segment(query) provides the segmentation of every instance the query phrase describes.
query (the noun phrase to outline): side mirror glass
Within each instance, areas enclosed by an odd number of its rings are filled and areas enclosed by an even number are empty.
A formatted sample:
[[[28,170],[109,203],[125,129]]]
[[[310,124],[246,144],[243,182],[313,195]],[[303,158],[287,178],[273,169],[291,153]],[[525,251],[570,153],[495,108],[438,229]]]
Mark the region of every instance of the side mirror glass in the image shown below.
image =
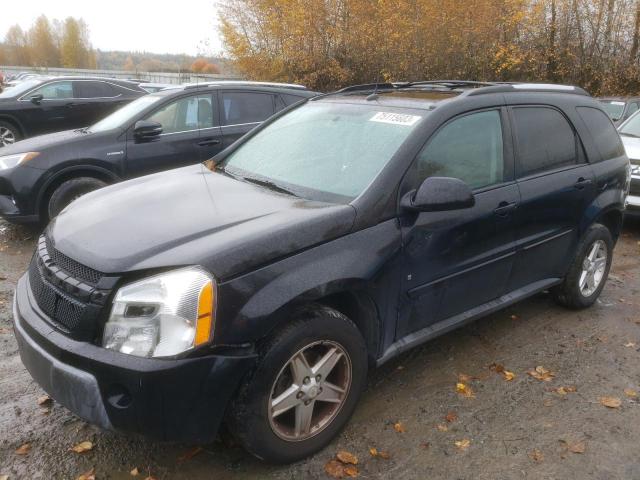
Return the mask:
[[[30,97],[30,100],[33,104],[38,105],[42,102],[43,98],[44,98],[42,94],[37,94]]]
[[[144,141],[145,140],[151,140],[156,138],[162,133],[163,129],[161,123],[145,120],[140,120],[135,123],[133,132],[136,139]]]
[[[404,195],[401,201],[401,206],[406,210],[417,212],[430,212],[455,210],[469,208],[475,206],[475,200],[471,188],[464,182],[456,178],[442,177],[430,177],[425,179],[418,189],[411,191]]]

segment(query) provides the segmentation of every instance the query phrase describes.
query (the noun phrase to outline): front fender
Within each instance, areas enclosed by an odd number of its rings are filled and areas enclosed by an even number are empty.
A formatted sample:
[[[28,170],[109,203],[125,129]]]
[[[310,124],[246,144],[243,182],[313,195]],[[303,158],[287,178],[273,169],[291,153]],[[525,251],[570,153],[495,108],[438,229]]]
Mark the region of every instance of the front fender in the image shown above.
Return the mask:
[[[242,276],[219,285],[217,323],[214,335],[216,343],[235,344],[254,342],[265,336],[272,330],[288,320],[286,313],[292,308],[337,293],[359,291],[366,293],[376,304],[383,317],[389,299],[397,300],[398,285],[397,276],[397,260],[400,247],[400,232],[394,219],[301,252]]]

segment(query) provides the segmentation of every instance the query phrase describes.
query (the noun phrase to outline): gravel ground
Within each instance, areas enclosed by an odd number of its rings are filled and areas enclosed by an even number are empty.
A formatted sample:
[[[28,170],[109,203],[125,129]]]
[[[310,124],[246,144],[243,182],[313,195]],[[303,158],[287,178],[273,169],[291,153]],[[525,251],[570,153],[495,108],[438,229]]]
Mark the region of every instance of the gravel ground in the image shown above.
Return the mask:
[[[440,338],[402,356],[371,374],[368,388],[347,428],[328,448],[308,460],[287,467],[262,464],[228,441],[204,445],[194,451],[193,446],[157,443],[138,437],[102,431],[81,421],[61,406],[42,407],[36,402],[43,393],[22,366],[11,326],[11,292],[29,260],[38,232],[0,222],[0,474],[11,479],[72,479],[94,467],[97,479],[131,479],[130,470],[138,467],[140,479],[151,475],[156,479],[259,479],[328,478],[323,466],[341,449],[357,455],[360,478],[445,479],[640,479],[640,402],[629,389],[640,392],[640,320],[638,292],[640,285],[640,222],[628,222],[616,250],[612,274],[598,303],[589,310],[574,312],[557,307],[545,293]],[[526,373],[539,365],[556,374],[548,382],[537,380]],[[474,392],[475,398],[466,398],[455,390],[460,373],[474,378],[462,379]],[[72,452],[69,447],[89,439],[95,447],[82,455]],[[516,375],[510,382],[489,367],[495,362]],[[615,397],[621,401],[618,409],[602,406],[601,397]],[[373,458],[368,451],[372,446],[389,454],[390,458]],[[15,450],[27,442],[32,446],[27,455],[18,455]]]

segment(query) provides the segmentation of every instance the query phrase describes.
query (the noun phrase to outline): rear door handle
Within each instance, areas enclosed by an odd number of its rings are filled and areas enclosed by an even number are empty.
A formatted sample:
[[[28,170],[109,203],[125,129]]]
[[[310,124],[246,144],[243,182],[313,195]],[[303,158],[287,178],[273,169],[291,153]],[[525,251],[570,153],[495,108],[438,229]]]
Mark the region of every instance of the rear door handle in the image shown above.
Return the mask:
[[[209,139],[200,142],[196,145],[201,146],[211,146],[218,145],[222,142],[218,139]]]
[[[518,204],[515,202],[509,203],[505,201],[502,201],[498,206],[498,207],[493,210],[494,214],[502,217],[506,217],[507,216],[513,211],[517,208]]]
[[[574,188],[581,190],[588,186],[592,184],[592,180],[590,179],[586,179],[582,177],[581,176],[575,184],[574,183]]]

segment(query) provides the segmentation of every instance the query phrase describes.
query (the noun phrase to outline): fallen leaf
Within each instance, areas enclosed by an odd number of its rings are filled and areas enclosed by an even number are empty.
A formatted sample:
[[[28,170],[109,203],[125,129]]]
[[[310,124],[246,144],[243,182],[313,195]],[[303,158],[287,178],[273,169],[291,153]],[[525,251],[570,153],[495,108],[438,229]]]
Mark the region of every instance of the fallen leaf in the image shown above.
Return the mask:
[[[457,414],[454,412],[450,412],[445,416],[445,420],[449,423],[451,423],[457,420],[458,418]]]
[[[369,450],[371,456],[376,458],[389,459],[391,455],[387,452],[383,451],[379,451],[374,447],[369,448]]]
[[[568,450],[573,453],[580,454],[584,453],[586,449],[586,445],[584,441],[583,441],[572,444],[568,444]]]
[[[95,468],[92,468],[88,471],[83,473],[75,479],[78,480],[95,480]]]
[[[573,393],[577,391],[577,388],[574,386],[562,386],[552,390],[560,395],[564,396],[568,394],[569,393]]]
[[[93,443],[90,441],[83,441],[69,449],[77,453],[83,453],[89,451],[93,449]]]
[[[470,445],[470,440],[468,439],[461,439],[463,440],[455,441],[454,443],[456,447],[460,450],[466,450]]]
[[[542,381],[551,381],[556,374],[552,372],[541,366],[537,366],[536,368],[527,372],[531,376],[536,379]]]
[[[7,334],[11,331],[9,329],[5,328],[0,328],[0,334]],[[1,480],[1,476],[0,479]]]
[[[424,449],[429,449],[430,447],[430,443],[428,442],[424,442],[419,445]]]
[[[178,462],[181,463],[191,459],[192,458],[203,451],[203,448],[199,446],[196,446],[185,453],[178,458]]]
[[[347,451],[339,451],[336,456],[338,460],[339,460],[343,463],[347,464],[351,464],[355,465],[358,464],[358,460],[356,456],[351,453]]]
[[[462,373],[459,374],[458,375],[458,382],[463,383],[468,383],[477,378],[476,377]]]
[[[354,478],[358,476],[359,472],[356,466],[352,465],[348,465],[344,467],[344,473],[349,477],[350,477]]]
[[[619,398],[615,397],[610,397],[606,396],[608,397],[601,397],[600,399],[600,403],[605,406],[609,408],[615,409],[620,407],[622,402]]]
[[[551,407],[553,405],[553,401],[550,399],[546,399],[543,401],[543,405],[546,407]]]
[[[26,443],[22,445],[17,449],[16,448],[15,453],[18,455],[24,455],[28,454],[31,449],[31,445],[30,443]]]
[[[531,459],[536,462],[541,462],[544,460],[544,456],[542,452],[538,449],[537,448],[528,454]]]
[[[467,398],[473,398],[476,396],[475,395],[471,387],[466,384],[462,382],[458,382],[456,385],[456,391],[464,397]]]
[[[394,428],[396,432],[400,433],[404,433],[405,432],[405,428],[403,424],[400,422],[398,422],[394,424]]]
[[[133,468],[130,472],[130,475],[133,476],[137,476],[139,475],[139,471],[137,467]]]
[[[9,480],[9,476],[7,475],[0,475],[0,480]]]
[[[628,388],[624,390],[624,393],[627,397],[632,398],[637,398],[638,396],[638,395],[637,391]]]
[[[629,342],[624,345],[624,346],[628,348],[632,348],[636,346],[636,343],[632,342]]]
[[[52,399],[48,396],[50,395],[44,395],[40,397],[37,400],[38,405],[43,406],[45,407],[50,405],[52,403]]]
[[[330,476],[334,478],[344,478],[345,475],[344,466],[340,461],[333,459],[326,463],[324,468],[326,473]]]
[[[505,369],[502,373],[503,377],[506,381],[512,381],[516,376],[513,372],[506,370]]]
[[[501,373],[505,370],[503,365],[494,363],[490,365],[490,369],[496,372],[497,373]]]
[[[441,432],[447,432],[448,430],[448,426],[445,424],[439,424],[435,427]]]

